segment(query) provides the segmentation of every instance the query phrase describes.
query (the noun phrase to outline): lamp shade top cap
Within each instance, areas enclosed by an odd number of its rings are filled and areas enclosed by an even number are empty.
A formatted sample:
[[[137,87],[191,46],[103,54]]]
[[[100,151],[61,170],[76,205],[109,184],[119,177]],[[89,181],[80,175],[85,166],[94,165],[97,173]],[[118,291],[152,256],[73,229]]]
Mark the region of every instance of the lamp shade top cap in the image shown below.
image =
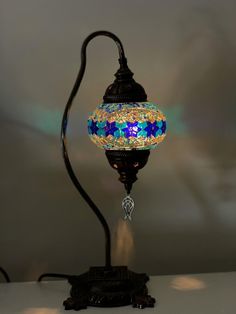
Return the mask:
[[[104,103],[108,103],[129,102],[138,102],[147,101],[147,96],[145,91],[143,87],[133,79],[133,75],[132,71],[128,68],[127,63],[121,63],[120,61],[120,67],[116,73],[115,76],[116,77],[115,81],[111,84],[110,84],[106,90],[104,97],[103,96]]]

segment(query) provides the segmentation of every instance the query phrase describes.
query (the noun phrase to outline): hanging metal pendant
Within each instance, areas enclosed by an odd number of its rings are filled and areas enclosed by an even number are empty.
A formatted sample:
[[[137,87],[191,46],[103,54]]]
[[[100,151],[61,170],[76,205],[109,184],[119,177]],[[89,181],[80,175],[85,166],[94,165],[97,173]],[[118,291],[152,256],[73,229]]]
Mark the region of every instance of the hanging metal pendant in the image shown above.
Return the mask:
[[[125,213],[124,220],[125,220],[129,219],[131,222],[132,218],[132,213],[134,209],[134,200],[129,196],[131,195],[127,195],[123,200],[122,203],[122,207]]]

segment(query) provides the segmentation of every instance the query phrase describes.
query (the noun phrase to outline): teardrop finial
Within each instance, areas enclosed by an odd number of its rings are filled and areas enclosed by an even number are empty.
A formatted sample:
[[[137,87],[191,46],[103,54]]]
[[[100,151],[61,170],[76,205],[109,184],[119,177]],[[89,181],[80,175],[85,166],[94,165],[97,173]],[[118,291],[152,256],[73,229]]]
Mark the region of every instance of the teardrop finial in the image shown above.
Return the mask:
[[[123,200],[122,203],[122,207],[125,213],[124,220],[127,220],[132,221],[132,215],[134,208],[134,204],[135,206],[134,200],[129,196],[131,195],[127,195]]]

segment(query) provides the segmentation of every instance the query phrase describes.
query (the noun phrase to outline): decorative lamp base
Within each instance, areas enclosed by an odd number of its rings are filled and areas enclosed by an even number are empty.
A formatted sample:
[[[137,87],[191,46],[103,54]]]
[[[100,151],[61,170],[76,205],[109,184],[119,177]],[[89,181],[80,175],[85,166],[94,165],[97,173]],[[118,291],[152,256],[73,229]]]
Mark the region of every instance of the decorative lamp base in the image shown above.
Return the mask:
[[[148,307],[154,307],[155,299],[148,295],[148,290],[145,283],[150,279],[146,274],[139,274],[128,270],[126,266],[116,266],[108,269],[105,267],[91,267],[88,272],[78,276],[70,276],[69,282],[72,286],[70,293],[71,295],[63,304],[66,310],[78,310],[85,309],[89,306],[100,307],[116,307],[128,305],[132,305],[134,307],[142,309]]]

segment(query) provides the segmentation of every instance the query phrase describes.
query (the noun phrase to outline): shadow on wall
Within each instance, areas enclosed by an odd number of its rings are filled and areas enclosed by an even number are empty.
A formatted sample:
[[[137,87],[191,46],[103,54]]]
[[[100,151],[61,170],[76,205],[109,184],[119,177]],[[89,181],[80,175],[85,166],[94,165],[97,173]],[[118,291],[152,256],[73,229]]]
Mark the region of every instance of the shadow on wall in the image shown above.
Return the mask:
[[[228,32],[225,31],[223,21],[220,17],[220,12],[204,9],[193,9],[179,24],[179,31],[184,34],[182,39],[185,43],[180,46],[173,85],[170,89],[177,102],[183,104],[183,119],[186,124],[188,134],[192,137],[191,141],[194,146],[196,151],[204,154],[213,161],[217,175],[217,179],[218,183],[213,186],[214,192],[222,201],[226,200],[231,201],[235,196],[235,171],[236,149],[236,91],[235,87],[236,77],[236,49]],[[179,165],[185,161],[179,159],[176,166],[180,175],[197,199],[202,199],[194,191],[199,184],[192,179],[191,185],[186,178],[194,176],[191,168],[191,174],[187,173],[188,169],[185,164]]]

